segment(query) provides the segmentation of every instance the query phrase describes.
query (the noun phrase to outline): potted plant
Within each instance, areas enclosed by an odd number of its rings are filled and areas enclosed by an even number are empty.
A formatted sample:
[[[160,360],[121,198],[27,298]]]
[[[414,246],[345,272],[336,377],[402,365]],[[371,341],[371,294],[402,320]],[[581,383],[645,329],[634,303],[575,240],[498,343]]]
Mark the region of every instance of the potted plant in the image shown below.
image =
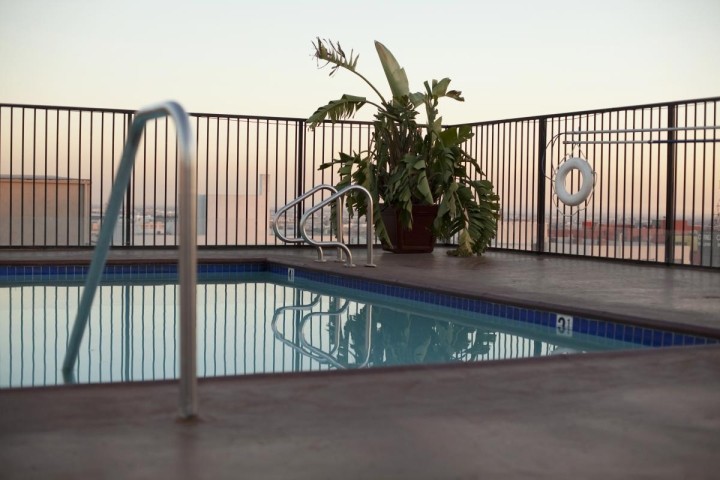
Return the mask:
[[[320,168],[337,167],[340,179],[337,188],[341,189],[352,184],[362,185],[372,194],[374,205],[375,231],[385,249],[400,252],[432,251],[434,238],[448,239],[458,234],[458,248],[448,253],[463,256],[483,253],[496,234],[499,203],[491,182],[485,179],[478,163],[462,147],[474,135],[467,125],[443,128],[438,111],[439,100],[444,97],[464,102],[461,92],[449,89],[450,78],[424,83],[424,91],[411,93],[406,75],[390,51],[377,41],[375,45],[393,96],[386,99],[375,86],[356,70],[358,56],[351,53],[347,57],[339,43],[318,39],[313,45],[315,58],[325,66],[331,65],[331,76],[341,69],[351,72],[364,81],[379,99],[373,101],[363,97],[346,94],[317,109],[308,121],[312,129],[325,120],[333,122],[353,117],[358,110],[367,104],[375,107],[371,145],[368,151],[339,153],[339,158],[323,164]],[[351,191],[345,199],[349,214],[365,215],[367,207],[365,196]],[[429,245],[418,247],[418,240],[406,239],[405,234],[419,234],[429,237]],[[419,108],[424,108],[426,123],[418,123]],[[422,225],[422,218],[429,218],[427,224]]]

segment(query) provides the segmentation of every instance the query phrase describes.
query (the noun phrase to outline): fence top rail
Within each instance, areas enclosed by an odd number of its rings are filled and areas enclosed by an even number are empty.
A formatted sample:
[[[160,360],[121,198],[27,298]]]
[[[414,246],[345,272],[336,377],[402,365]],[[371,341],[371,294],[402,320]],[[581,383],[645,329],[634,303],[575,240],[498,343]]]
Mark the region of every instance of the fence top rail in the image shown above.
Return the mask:
[[[0,103],[0,108],[10,108],[44,110],[48,110],[89,112],[111,113],[120,114],[135,114],[137,110],[125,109],[101,108],[88,107],[68,106],[48,105],[30,104]]]
[[[463,125],[476,126],[492,125],[494,124],[527,121],[547,120],[558,119],[566,117],[589,115],[593,115],[631,110],[635,110],[666,107],[688,105],[706,103],[713,103],[720,102],[720,96],[703,98],[663,102],[626,106],[568,112],[520,117],[505,119],[447,125],[447,127],[451,127]]]
[[[549,120],[574,116],[593,115],[623,111],[697,104],[720,102],[720,96],[704,98],[672,101],[635,105],[585,110],[561,113],[545,114],[494,120],[453,124],[445,125],[451,127],[462,125],[478,126],[527,121]],[[61,106],[30,104],[0,103],[0,108],[21,108],[47,110],[55,110],[125,114],[135,115],[136,110],[126,109],[100,108],[69,106]],[[306,122],[307,118],[266,116],[196,112],[187,114],[192,117],[205,118],[221,118],[251,120],[264,120],[286,122],[296,122],[301,124]],[[335,123],[345,125],[372,125],[372,121],[344,120]]]
[[[71,112],[90,112],[135,115],[138,111],[127,109],[101,108],[54,105],[28,104],[4,103],[0,103],[0,108],[26,109],[37,110],[53,110]],[[211,113],[202,112],[189,112],[187,116],[201,118],[214,118],[244,120],[272,121],[283,122],[293,122],[301,124],[307,122],[306,118],[272,116],[237,114]],[[372,121],[348,120],[344,120],[336,123],[344,125],[371,125]],[[330,120],[322,123],[331,124]]]

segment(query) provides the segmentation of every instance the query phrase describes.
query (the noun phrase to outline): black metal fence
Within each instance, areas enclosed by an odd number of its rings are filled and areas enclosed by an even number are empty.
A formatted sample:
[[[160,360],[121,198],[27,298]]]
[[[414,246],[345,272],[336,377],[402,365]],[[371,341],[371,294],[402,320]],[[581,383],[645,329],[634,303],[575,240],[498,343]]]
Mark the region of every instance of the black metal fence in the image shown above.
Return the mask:
[[[717,126],[720,97],[515,119],[472,124],[475,135],[466,147],[493,182],[503,204],[494,248],[686,265],[720,266],[720,157]],[[0,104],[0,248],[92,246],[98,233],[133,111],[28,105]],[[202,246],[241,245],[282,245],[271,230],[274,211],[319,183],[336,184],[335,171],[317,169],[342,151],[366,150],[371,143],[371,125],[366,122],[325,123],[312,132],[303,119],[196,113],[190,116],[197,142],[198,244]],[[112,243],[117,246],[176,246],[175,230],[177,197],[175,132],[172,123],[163,118],[149,124],[135,164],[133,176]],[[557,200],[553,179],[557,168],[570,155],[587,159],[596,175],[592,196],[584,204],[570,208]],[[308,226],[316,238],[329,238],[330,211],[317,213]],[[356,244],[364,243],[364,222],[357,218],[347,222],[345,238]],[[278,221],[281,230],[294,231],[303,212],[301,207]],[[581,176],[574,171],[568,176],[567,189],[579,189]]]

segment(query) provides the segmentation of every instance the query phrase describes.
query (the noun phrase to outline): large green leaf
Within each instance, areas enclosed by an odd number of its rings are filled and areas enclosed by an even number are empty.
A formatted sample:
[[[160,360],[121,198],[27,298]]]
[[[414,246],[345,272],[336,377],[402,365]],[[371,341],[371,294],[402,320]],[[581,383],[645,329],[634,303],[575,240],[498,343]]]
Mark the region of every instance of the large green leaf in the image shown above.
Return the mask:
[[[403,68],[399,64],[393,55],[382,43],[375,41],[375,45],[384,71],[391,89],[394,98],[399,98],[410,94],[408,78]]]
[[[449,78],[445,78],[440,81],[434,80],[432,82],[432,95],[436,97],[441,97],[446,96],[447,88],[451,80]]]
[[[462,92],[456,90],[452,90],[447,92],[446,92],[445,96],[451,98],[452,98],[458,101],[464,102],[464,98],[461,96]]]
[[[472,130],[472,127],[468,125],[461,125],[458,130],[458,135],[459,143],[465,142],[466,141],[470,139],[474,136],[474,134]]]
[[[367,98],[345,94],[340,99],[331,101],[326,105],[318,108],[308,120],[310,128],[314,128],[325,119],[329,119],[333,122],[353,117],[356,112],[367,103]]]
[[[409,99],[415,108],[421,105],[426,101],[427,97],[426,95],[419,92],[414,92],[416,93],[410,93],[409,95]]]
[[[458,145],[458,131],[457,127],[449,127],[442,131],[439,135],[440,140],[444,146],[448,147],[449,146]]]

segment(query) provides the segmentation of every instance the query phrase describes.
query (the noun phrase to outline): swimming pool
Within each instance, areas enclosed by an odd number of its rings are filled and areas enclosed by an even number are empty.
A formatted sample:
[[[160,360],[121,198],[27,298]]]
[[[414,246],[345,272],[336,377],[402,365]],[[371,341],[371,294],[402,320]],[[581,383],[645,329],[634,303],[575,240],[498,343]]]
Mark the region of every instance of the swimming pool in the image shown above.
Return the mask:
[[[472,362],[584,352],[716,343],[715,339],[505,305],[456,296],[267,263],[205,264],[199,265],[198,303],[198,375],[204,377],[460,362]],[[178,295],[176,266],[170,264],[148,265],[108,265],[97,293],[76,366],[75,377],[79,383],[91,383],[175,379],[178,373]],[[60,370],[87,266],[46,266],[42,267],[0,267],[0,388],[54,385],[64,383]]]

